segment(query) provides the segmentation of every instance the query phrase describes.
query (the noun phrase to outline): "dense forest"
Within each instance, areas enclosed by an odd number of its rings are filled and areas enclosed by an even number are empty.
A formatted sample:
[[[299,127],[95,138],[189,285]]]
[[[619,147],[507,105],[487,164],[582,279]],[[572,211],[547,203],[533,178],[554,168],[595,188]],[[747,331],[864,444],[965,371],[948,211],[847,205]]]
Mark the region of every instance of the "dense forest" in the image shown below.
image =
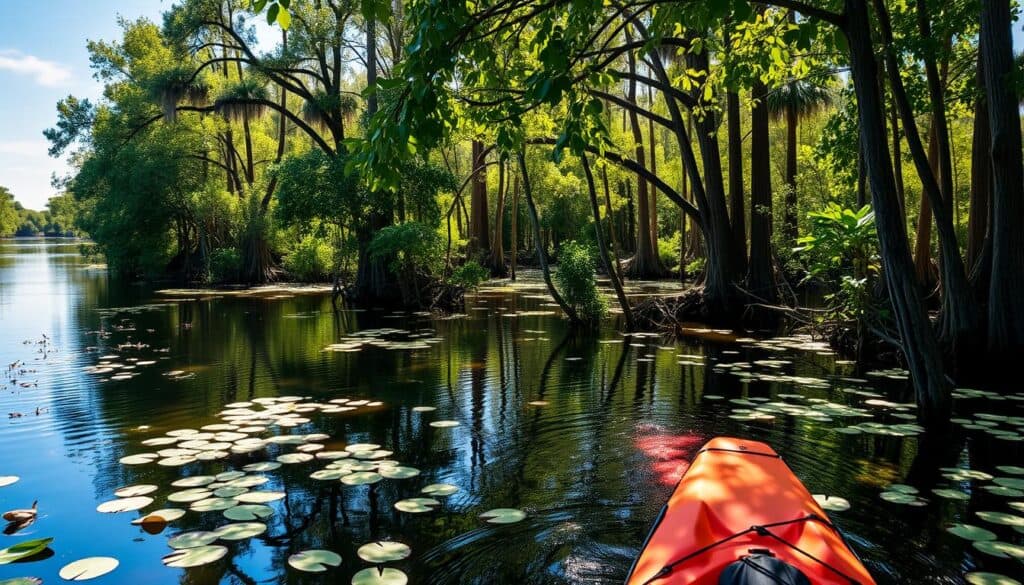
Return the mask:
[[[76,170],[65,181],[79,229],[91,235],[113,269],[134,276],[174,276],[190,281],[255,284],[276,280],[333,280],[357,301],[431,307],[487,277],[515,277],[517,266],[539,266],[551,294],[572,322],[586,325],[608,309],[595,287],[595,272],[609,279],[627,328],[651,328],[694,320],[752,327],[773,327],[779,318],[819,328],[855,354],[897,347],[913,381],[923,419],[940,424],[949,419],[951,380],[971,380],[1008,364],[1024,350],[1024,166],[1021,146],[1019,69],[1010,35],[1017,8],[1007,0],[886,0],[654,2],[369,0],[184,0],[169,7],[162,22],[124,21],[122,38],[89,42],[94,75],[106,86],[99,103],[70,96],[58,103],[58,123],[46,133],[54,156],[70,153]],[[661,278],[687,283],[683,295],[655,302],[630,299],[623,281]]]
[[[23,237],[44,235],[69,237],[79,235],[79,231],[76,225],[76,202],[73,196],[66,194],[53,197],[48,200],[46,209],[38,211],[25,208],[6,187],[0,185],[0,237],[14,236]]]

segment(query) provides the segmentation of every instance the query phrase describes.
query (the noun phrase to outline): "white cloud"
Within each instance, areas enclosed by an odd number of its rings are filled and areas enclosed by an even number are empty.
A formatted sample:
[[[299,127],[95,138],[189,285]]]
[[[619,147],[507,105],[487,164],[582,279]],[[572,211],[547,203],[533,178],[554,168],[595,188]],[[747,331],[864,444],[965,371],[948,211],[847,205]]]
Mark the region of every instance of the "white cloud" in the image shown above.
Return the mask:
[[[71,79],[71,68],[57,62],[41,59],[32,55],[24,54],[16,50],[0,50],[0,71],[9,71],[14,73],[33,77],[36,83],[44,86],[53,87],[58,86]]]

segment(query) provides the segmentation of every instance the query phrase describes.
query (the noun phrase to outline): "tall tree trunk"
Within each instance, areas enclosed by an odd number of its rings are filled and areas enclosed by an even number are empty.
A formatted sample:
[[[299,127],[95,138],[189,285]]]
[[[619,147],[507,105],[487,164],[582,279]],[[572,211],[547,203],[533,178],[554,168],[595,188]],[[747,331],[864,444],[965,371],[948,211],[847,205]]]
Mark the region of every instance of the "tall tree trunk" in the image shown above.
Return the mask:
[[[730,91],[726,94],[727,110],[727,151],[729,170],[728,174],[730,205],[731,234],[735,253],[737,270],[745,273],[747,269],[747,256],[746,223],[745,215],[742,138],[740,102],[738,93]]]
[[[787,241],[796,241],[798,234],[798,216],[797,208],[798,204],[796,179],[797,173],[797,157],[799,116],[796,106],[791,104],[786,108],[785,119],[787,130],[787,143],[785,189],[783,227],[783,235]]]
[[[922,191],[918,218],[914,251],[915,273],[924,290],[931,290],[935,284],[934,272],[932,268],[931,257],[932,212],[929,198]],[[936,150],[935,148],[936,142],[934,138],[934,124],[929,137],[929,163],[934,164]]]
[[[985,86],[983,58],[978,59],[977,85],[980,91],[975,100],[971,157],[971,177],[967,243],[967,264],[973,275],[980,259],[989,225],[989,210],[991,197],[992,169],[989,154],[991,143],[991,136],[989,125],[987,102],[984,96]]]
[[[544,280],[549,292],[555,301],[567,316],[573,325],[582,324],[580,319],[572,306],[568,305],[555,287],[552,281],[548,264],[546,250],[541,236],[540,223],[535,204],[532,197],[532,191],[526,164],[524,153],[520,151],[517,155],[520,173],[536,247],[536,251]]]
[[[594,224],[595,238],[602,262],[611,282],[624,317],[627,331],[633,331],[635,327],[630,305],[623,288],[617,268],[610,257],[602,232],[601,220],[595,185],[590,165],[587,156],[583,154],[580,158],[586,178]]]
[[[470,248],[472,254],[479,255],[487,254],[489,247],[489,215],[487,191],[487,172],[484,166],[486,153],[483,143],[478,140],[472,140],[472,170],[477,171],[472,180],[470,210],[471,214],[470,227]]]
[[[511,279],[516,281],[516,271],[519,249],[519,238],[518,229],[519,207],[520,179],[517,173],[514,179],[511,215],[511,235],[510,239],[511,247]]]
[[[951,387],[944,374],[944,364],[939,345],[922,302],[921,293],[914,275],[905,226],[902,220],[887,143],[884,113],[879,96],[878,69],[874,53],[871,25],[866,0],[844,0],[844,33],[848,42],[852,75],[857,100],[862,144],[869,147],[863,149],[884,266],[884,272],[905,357],[919,408],[918,413],[920,420],[936,431],[948,428],[951,409]]]
[[[650,197],[650,203],[649,210],[651,239],[655,254],[658,258],[660,265],[660,256],[658,250],[658,240],[659,236],[657,198],[657,190],[653,182],[648,185]],[[652,174],[657,175],[657,165],[655,129],[654,119],[648,117],[648,130],[650,149],[650,170]],[[654,112],[654,94],[652,86],[648,85],[648,98],[650,110]]]
[[[492,277],[504,277],[507,273],[504,255],[504,235],[503,231],[504,223],[504,213],[506,182],[506,166],[505,161],[501,160],[498,167],[499,173],[497,199],[495,213],[495,223],[491,245],[490,266]]]
[[[755,81],[752,90],[753,105],[751,115],[751,234],[750,259],[746,282],[747,287],[756,297],[770,303],[775,301],[776,295],[772,257],[772,197],[771,186],[769,113],[766,105],[767,88],[761,81]]]
[[[1012,20],[1010,0],[983,0],[981,18],[981,42],[991,138],[992,180],[992,263],[988,302],[988,347],[995,361],[1010,366],[1024,354],[1024,307],[1020,295],[1024,288],[1024,164],[1022,160],[1019,103],[1014,84],[1015,69],[1011,31]]]
[[[641,279],[658,278],[661,274],[656,245],[652,238],[648,188],[647,180],[637,174],[637,210],[638,214],[636,236],[636,252],[627,270],[628,276]],[[646,160],[642,133],[637,114],[635,109],[630,109],[628,115],[635,147],[635,160],[642,169]],[[637,90],[635,77],[636,71],[636,59],[631,51],[628,55],[629,70],[631,77],[628,84],[627,99],[632,106],[637,106]]]
[[[609,228],[611,247],[614,263],[614,268],[621,283],[623,277],[620,259],[620,249],[614,217],[615,216],[611,201],[609,183],[607,171],[607,165],[602,165],[602,175],[604,191],[604,198]]]
[[[894,175],[898,197],[904,220],[906,222],[906,209],[901,147],[900,129],[899,125],[898,114],[895,108],[889,108],[890,118],[890,122],[892,129],[893,161]]]

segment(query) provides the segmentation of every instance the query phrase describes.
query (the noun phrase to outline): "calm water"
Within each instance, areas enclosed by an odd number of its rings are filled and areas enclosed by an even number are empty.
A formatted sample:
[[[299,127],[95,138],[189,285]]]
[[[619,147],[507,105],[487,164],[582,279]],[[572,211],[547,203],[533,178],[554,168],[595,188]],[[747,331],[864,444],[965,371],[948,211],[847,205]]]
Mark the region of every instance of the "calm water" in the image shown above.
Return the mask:
[[[964,572],[978,568],[1020,577],[1024,563],[983,555],[943,528],[957,520],[985,525],[1006,541],[1021,543],[1023,534],[976,519],[975,510],[1011,511],[1007,502],[1024,500],[980,489],[984,482],[954,482],[940,476],[943,465],[994,471],[994,465],[1024,464],[1018,440],[997,438],[986,427],[1012,436],[1024,401],[973,400],[968,408],[1004,417],[939,446],[923,448],[918,438],[834,431],[864,421],[907,425],[898,406],[864,404],[874,391],[897,403],[907,401],[905,380],[856,374],[825,351],[796,349],[794,340],[771,345],[736,342],[735,336],[699,331],[678,341],[649,337],[622,338],[610,322],[598,335],[570,337],[534,282],[512,288],[492,286],[469,298],[465,317],[448,319],[371,310],[334,312],[324,294],[267,293],[244,296],[201,294],[174,296],[110,279],[104,271],[88,268],[75,243],[0,241],[0,363],[25,362],[0,380],[4,413],[0,434],[0,475],[18,475],[21,481],[0,489],[0,508],[24,508],[39,500],[40,519],[15,535],[0,535],[0,546],[52,535],[52,557],[0,566],[0,579],[32,575],[54,584],[61,566],[86,556],[116,556],[121,566],[95,583],[346,583],[357,570],[371,566],[357,557],[356,548],[372,540],[398,540],[412,547],[410,558],[387,565],[404,570],[414,583],[619,583],[691,454],[710,436],[729,434],[769,441],[813,492],[846,497],[852,509],[831,515],[880,583],[961,583]],[[383,481],[374,488],[315,481],[307,476],[329,463],[318,459],[267,472],[270,482],[255,489],[284,491],[262,536],[230,544],[228,557],[207,566],[185,570],[163,567],[168,537],[184,531],[215,528],[227,522],[219,511],[189,513],[155,536],[130,523],[140,512],[106,514],[95,511],[119,487],[140,483],[160,486],[149,509],[190,506],[166,502],[171,482],[185,475],[214,474],[296,450],[291,445],[177,467],[120,464],[123,456],[163,449],[140,444],[169,431],[220,423],[225,404],[294,395],[322,404],[339,397],[384,402],[341,413],[302,413],[310,422],[257,434],[324,433],[326,450],[368,441],[394,452],[391,458],[422,471],[418,478]],[[383,327],[419,332],[412,349],[368,345],[354,352],[323,351],[349,335]],[[396,511],[392,504],[437,481],[460,486],[435,513],[412,514]],[[300,573],[286,566],[287,556],[310,547],[334,550],[344,558],[341,567],[320,575]],[[896,482],[915,485],[928,502],[920,507],[891,504],[878,498],[885,485]],[[500,527],[482,522],[478,514],[493,508],[520,508],[528,514],[524,521]],[[826,401],[889,414],[854,418],[811,412]],[[784,401],[805,410],[761,420],[738,420]],[[950,487],[970,495],[966,501],[931,496],[933,487]],[[115,365],[114,372],[89,373],[101,360]],[[457,428],[434,428],[429,421],[458,420]],[[413,412],[413,406],[436,406],[435,412]],[[110,381],[119,372],[133,377]]]

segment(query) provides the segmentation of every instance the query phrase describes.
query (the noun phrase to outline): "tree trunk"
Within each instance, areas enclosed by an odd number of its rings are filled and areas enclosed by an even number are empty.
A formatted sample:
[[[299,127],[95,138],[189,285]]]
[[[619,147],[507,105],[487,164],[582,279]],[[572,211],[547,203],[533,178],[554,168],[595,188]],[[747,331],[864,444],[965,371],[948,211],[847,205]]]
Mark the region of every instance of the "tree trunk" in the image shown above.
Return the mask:
[[[743,166],[742,137],[740,105],[739,95],[735,92],[728,92],[726,96],[727,106],[727,151],[729,170],[728,176],[729,186],[731,232],[736,259],[737,270],[745,273],[747,269],[747,252]]]
[[[470,238],[469,247],[472,255],[485,255],[489,250],[489,236],[490,232],[488,224],[489,216],[487,190],[487,172],[485,167],[481,168],[485,163],[485,151],[483,143],[478,140],[472,140],[472,170],[477,171],[472,180],[470,210],[471,214],[470,225]]]
[[[495,218],[494,233],[491,245],[490,266],[492,276],[497,277],[504,277],[507,273],[507,268],[505,263],[504,244],[503,240],[504,214],[506,183],[506,169],[505,160],[499,161],[499,176],[497,198],[497,203],[495,211]]]
[[[900,130],[898,116],[895,108],[889,108],[890,118],[890,123],[892,127],[893,160],[894,176],[896,185],[897,193],[904,222],[906,221],[906,209],[901,146]]]
[[[914,251],[915,273],[924,290],[931,290],[935,284],[935,280],[931,262],[931,240],[932,214],[930,202],[927,196],[922,191],[918,218]],[[935,149],[934,128],[930,131],[929,144],[929,159],[930,163],[934,162]]]
[[[623,288],[617,268],[609,256],[608,249],[603,237],[599,207],[593,176],[587,156],[583,154],[580,158],[586,178],[594,223],[595,238],[601,259],[611,282],[624,317],[627,331],[633,331],[635,326],[630,305]]]
[[[660,278],[662,272],[657,254],[656,245],[652,238],[650,212],[650,199],[647,182],[641,175],[637,175],[637,209],[638,215],[636,237],[636,251],[627,271],[629,276],[640,279]],[[634,109],[630,109],[628,115],[635,147],[635,160],[642,169],[646,160],[642,133],[637,114]],[[631,105],[637,106],[637,91],[635,78],[631,78],[628,86],[627,99]],[[631,51],[628,56],[630,75],[636,75],[636,59]]]
[[[901,218],[894,177],[887,145],[884,113],[879,96],[878,71],[872,40],[872,27],[869,19],[866,0],[844,0],[844,32],[848,42],[852,75],[857,100],[862,144],[873,146],[864,150],[865,165],[871,186],[872,198],[888,290],[918,405],[918,414],[921,421],[938,432],[948,427],[951,408],[951,387],[945,376],[941,351],[922,302],[921,293],[914,275],[905,226]]]
[[[985,83],[991,136],[992,182],[992,263],[988,302],[988,347],[994,362],[1004,365],[1013,365],[1024,353],[1024,304],[1019,301],[1024,286],[1024,164],[1022,160],[1019,103],[1013,80],[1015,69],[1011,31],[1012,18],[1009,0],[982,0],[981,29]]]
[[[532,227],[538,258],[544,280],[549,292],[555,301],[567,316],[574,326],[582,323],[574,309],[566,303],[555,287],[552,281],[548,264],[546,251],[542,241],[539,218],[532,196],[532,192],[526,165],[525,155],[522,151],[517,154],[522,183]]]
[[[984,242],[989,225],[989,211],[991,195],[991,182],[992,172],[989,150],[991,143],[987,104],[984,94],[985,85],[983,59],[979,58],[978,63],[977,85],[982,93],[975,99],[971,159],[971,177],[967,243],[967,264],[973,275],[982,253]]]
[[[749,291],[762,301],[772,303],[776,300],[776,292],[772,260],[772,197],[771,186],[769,113],[766,104],[767,88],[761,81],[755,81],[752,88],[752,96],[754,103],[751,114],[751,231],[750,258],[746,284]]]
[[[519,208],[520,179],[517,173],[514,180],[512,205],[511,214],[511,238],[511,272],[510,276],[513,281],[516,280],[516,271],[519,248],[518,226]]]
[[[798,202],[796,189],[798,132],[798,113],[795,105],[790,105],[786,108],[785,117],[787,129],[787,140],[785,189],[783,225],[783,235],[787,241],[795,242],[798,236],[798,225],[797,208]]]
[[[650,219],[650,233],[655,255],[658,256],[659,266],[660,264],[660,259],[658,243],[659,234],[657,201],[657,190],[652,182],[648,186],[650,197],[649,215]],[[650,170],[652,174],[657,174],[657,165],[655,129],[654,119],[648,117],[648,129],[650,149]],[[654,112],[654,95],[652,86],[648,85],[648,98],[650,110]]]

